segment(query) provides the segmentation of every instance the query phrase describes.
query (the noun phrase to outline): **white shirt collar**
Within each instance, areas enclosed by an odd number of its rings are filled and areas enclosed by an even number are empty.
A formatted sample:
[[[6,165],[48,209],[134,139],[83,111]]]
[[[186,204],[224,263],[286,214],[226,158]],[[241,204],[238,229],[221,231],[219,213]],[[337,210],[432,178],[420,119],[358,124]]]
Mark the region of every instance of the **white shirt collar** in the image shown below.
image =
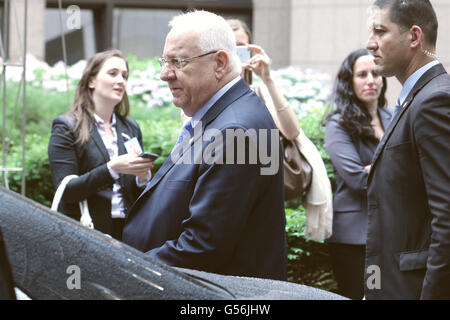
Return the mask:
[[[192,126],[194,128],[196,124],[200,121],[210,108],[229,90],[232,86],[238,82],[241,78],[240,76],[239,76],[229,82],[225,85],[210,98],[200,109],[196,111],[191,120]]]
[[[404,102],[413,88],[414,86],[424,73],[430,69],[434,66],[440,63],[439,61],[435,60],[431,62],[430,62],[414,72],[405,82],[399,96],[399,101],[401,106]]]
[[[94,118],[98,126],[99,124],[104,125],[104,120],[99,116],[95,113],[94,114]],[[116,117],[114,112],[112,116],[111,126],[115,126],[116,122]]]

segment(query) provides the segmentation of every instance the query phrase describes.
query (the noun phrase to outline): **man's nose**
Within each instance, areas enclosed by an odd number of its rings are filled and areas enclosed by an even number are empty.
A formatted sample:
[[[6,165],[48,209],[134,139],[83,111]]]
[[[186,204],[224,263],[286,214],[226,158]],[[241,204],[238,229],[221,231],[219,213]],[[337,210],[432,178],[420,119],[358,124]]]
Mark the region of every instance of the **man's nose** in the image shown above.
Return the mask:
[[[175,78],[175,73],[173,69],[167,64],[162,68],[162,69],[160,73],[160,79],[164,81],[168,81]]]
[[[369,37],[366,43],[366,49],[373,51],[375,51],[377,48],[377,44],[374,38],[373,34],[372,32],[369,36]]]

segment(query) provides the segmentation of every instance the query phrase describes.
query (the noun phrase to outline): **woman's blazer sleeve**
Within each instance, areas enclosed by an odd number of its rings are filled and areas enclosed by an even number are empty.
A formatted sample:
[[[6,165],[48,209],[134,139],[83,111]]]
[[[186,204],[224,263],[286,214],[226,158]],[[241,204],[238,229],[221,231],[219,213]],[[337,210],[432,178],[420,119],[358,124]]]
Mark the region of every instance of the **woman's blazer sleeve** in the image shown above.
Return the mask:
[[[53,121],[51,135],[48,148],[48,155],[53,182],[55,187],[58,187],[60,183],[65,176],[74,174],[80,177],[73,179],[69,182],[63,195],[62,200],[69,203],[76,203],[87,198],[95,193],[112,185],[114,181],[109,172],[105,161],[101,159],[95,159],[91,154],[92,151],[87,143],[81,147],[75,144],[76,137],[70,130],[70,122],[68,118],[64,116],[60,116]],[[93,168],[89,170],[82,170],[82,168],[89,168]]]
[[[363,164],[351,138],[338,122],[337,117],[333,117],[327,121],[325,132],[325,145],[333,165],[338,174],[349,188],[357,192],[364,194],[366,195],[368,174],[364,168],[367,164]]]

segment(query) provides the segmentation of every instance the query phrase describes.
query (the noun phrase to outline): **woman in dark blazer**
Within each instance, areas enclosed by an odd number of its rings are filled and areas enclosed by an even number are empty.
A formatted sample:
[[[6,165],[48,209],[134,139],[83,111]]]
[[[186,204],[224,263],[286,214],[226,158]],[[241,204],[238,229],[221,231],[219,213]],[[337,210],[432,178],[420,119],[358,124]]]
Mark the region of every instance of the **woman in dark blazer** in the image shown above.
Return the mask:
[[[131,206],[145,186],[153,163],[150,159],[141,158],[138,151],[142,146],[142,133],[136,121],[128,118],[129,104],[126,92],[126,86],[129,70],[127,62],[119,50],[110,50],[97,54],[89,60],[77,88],[74,105],[69,112],[54,119],[48,149],[48,153],[53,182],[57,188],[65,176],[74,174],[79,176],[68,183],[58,210],[76,220],[80,220],[79,202],[86,199],[95,229],[111,235],[120,241],[128,207]]]
[[[336,182],[336,188],[333,201],[333,232],[328,241],[335,277],[338,283],[339,293],[353,299],[362,299],[364,294],[363,285],[366,235],[367,229],[367,179],[373,154],[391,119],[391,113],[385,106],[386,79],[380,76],[374,71],[375,65],[369,51],[365,49],[360,49],[351,53],[343,62],[337,76],[332,96],[332,105],[336,108],[326,116],[325,146],[329,154],[334,170]]]

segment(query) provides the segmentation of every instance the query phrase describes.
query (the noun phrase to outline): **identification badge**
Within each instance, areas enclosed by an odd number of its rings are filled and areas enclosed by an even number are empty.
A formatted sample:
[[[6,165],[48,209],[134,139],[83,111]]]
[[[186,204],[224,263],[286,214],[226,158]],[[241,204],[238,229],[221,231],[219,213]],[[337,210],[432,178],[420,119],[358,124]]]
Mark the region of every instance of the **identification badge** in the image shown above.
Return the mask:
[[[139,156],[143,151],[141,147],[139,142],[136,137],[133,138],[123,143],[126,149],[128,154],[134,154],[137,156]]]

